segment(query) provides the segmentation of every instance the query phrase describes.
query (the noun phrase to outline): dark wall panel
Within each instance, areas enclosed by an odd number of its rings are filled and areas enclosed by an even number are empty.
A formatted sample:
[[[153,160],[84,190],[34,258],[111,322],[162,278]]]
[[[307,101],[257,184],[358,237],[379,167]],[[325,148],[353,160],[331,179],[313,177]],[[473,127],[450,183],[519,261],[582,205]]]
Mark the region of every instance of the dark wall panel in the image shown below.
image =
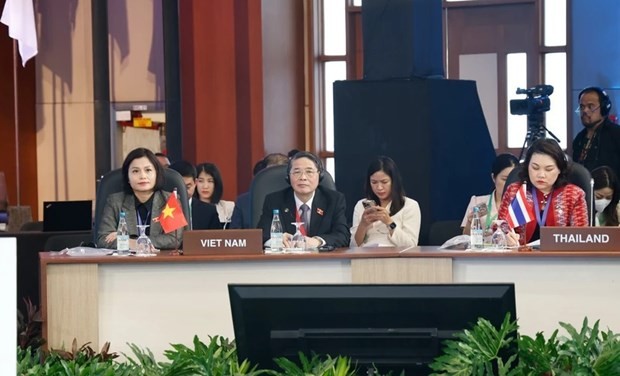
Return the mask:
[[[384,79],[439,76],[444,76],[442,24],[442,6],[441,1],[433,0],[364,0],[362,7],[363,42],[364,56],[364,79]]]

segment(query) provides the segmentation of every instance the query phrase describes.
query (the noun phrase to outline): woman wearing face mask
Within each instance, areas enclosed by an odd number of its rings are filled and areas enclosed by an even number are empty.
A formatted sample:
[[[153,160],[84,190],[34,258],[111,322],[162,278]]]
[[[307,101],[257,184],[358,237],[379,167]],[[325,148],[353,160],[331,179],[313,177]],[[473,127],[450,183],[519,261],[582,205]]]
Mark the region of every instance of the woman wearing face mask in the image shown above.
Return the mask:
[[[619,217],[620,205],[618,204],[620,200],[620,189],[617,177],[613,170],[607,166],[602,166],[592,170],[591,174],[594,181],[594,187],[596,219],[596,226],[619,226]]]

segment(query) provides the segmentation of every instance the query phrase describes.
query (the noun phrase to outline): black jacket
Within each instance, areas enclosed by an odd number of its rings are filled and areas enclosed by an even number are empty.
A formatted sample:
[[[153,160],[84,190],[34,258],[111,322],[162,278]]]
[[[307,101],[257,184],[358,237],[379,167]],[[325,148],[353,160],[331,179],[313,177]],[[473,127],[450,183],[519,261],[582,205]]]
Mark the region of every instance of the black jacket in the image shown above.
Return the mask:
[[[345,212],[346,205],[344,195],[336,191],[318,187],[312,202],[310,225],[308,236],[318,236],[325,240],[326,245],[337,247],[345,247],[349,246],[350,236],[350,231],[346,221]],[[296,207],[293,189],[289,187],[283,190],[269,194],[265,199],[261,216],[258,225],[263,231],[263,242],[267,241],[270,237],[270,229],[272,218],[273,209],[279,209],[281,221],[285,232],[292,234],[295,232],[295,226],[291,224],[295,219]]]
[[[583,160],[579,159],[583,149],[587,143],[587,128],[578,133],[573,142],[573,160],[585,166],[590,171],[600,166],[608,166],[613,169],[620,178],[620,127],[606,118],[596,131],[590,148],[587,154]]]

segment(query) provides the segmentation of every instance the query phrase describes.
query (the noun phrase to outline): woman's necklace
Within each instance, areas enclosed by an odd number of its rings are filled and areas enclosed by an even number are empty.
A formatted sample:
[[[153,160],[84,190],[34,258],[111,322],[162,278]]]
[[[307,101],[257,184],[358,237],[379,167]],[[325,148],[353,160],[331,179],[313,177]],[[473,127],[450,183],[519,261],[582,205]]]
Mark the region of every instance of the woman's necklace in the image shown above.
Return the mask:
[[[543,195],[543,199],[540,200],[540,204],[541,206],[545,206],[547,202],[550,195],[550,193],[548,193],[546,194],[541,192]]]

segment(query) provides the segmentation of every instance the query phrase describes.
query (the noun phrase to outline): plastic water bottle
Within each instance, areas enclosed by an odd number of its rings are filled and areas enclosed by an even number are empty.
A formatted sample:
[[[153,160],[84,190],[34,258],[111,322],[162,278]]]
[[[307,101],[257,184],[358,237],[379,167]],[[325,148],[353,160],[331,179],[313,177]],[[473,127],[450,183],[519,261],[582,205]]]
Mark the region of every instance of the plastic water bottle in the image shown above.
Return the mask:
[[[270,230],[270,246],[272,251],[282,251],[283,247],[283,228],[280,220],[279,213],[279,209],[273,209],[273,216],[271,225]]]
[[[473,217],[471,222],[470,231],[470,249],[483,249],[483,230],[478,207],[474,207]]]
[[[117,230],[117,253],[120,255],[127,255],[130,253],[129,246],[129,235],[128,228],[126,220],[126,213],[123,211],[121,211],[120,214],[119,222]]]

